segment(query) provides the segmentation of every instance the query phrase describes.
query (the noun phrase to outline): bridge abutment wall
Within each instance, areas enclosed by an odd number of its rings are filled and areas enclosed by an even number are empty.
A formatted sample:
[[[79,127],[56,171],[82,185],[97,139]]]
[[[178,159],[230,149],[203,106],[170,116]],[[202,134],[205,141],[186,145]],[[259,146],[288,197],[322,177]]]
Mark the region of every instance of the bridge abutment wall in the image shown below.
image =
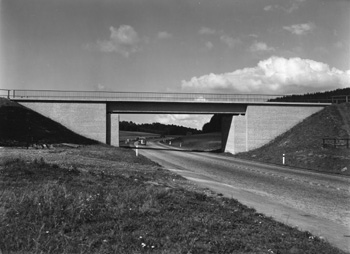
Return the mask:
[[[235,154],[241,152],[249,151],[260,147],[268,143],[294,126],[306,118],[319,111],[325,107],[323,106],[299,106],[288,105],[284,106],[278,105],[279,106],[271,105],[248,105],[246,113],[244,116],[233,116],[233,117],[226,144],[225,151]]]
[[[20,104],[41,114],[61,124],[76,133],[86,137],[103,143],[107,143],[107,114],[106,103],[87,103],[65,102],[19,102]],[[119,144],[119,135],[115,136],[115,131],[112,131],[110,137],[111,142]],[[119,126],[119,122],[114,122],[117,116],[113,115],[110,122],[112,129]],[[117,133],[120,129],[118,128]]]

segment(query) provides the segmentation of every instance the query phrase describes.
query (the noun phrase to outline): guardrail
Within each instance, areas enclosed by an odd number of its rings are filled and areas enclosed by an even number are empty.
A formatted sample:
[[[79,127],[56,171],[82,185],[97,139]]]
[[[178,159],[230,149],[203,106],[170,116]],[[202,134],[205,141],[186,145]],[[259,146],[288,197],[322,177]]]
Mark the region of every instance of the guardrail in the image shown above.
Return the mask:
[[[310,99],[306,100],[302,98],[294,98],[292,101],[287,98],[283,100],[286,95],[253,94],[220,94],[198,93],[166,93],[144,92],[119,92],[97,91],[73,91],[51,90],[26,90],[0,89],[0,97],[5,97],[9,99],[22,100],[53,100],[96,101],[143,101],[166,102],[245,102],[282,102],[305,103],[337,103],[350,102],[350,96],[333,96],[332,98],[322,99]]]
[[[323,148],[332,147],[336,148],[340,147],[344,147],[348,149],[350,148],[350,138],[339,139],[337,138],[323,138]]]
[[[281,96],[281,95],[246,94],[219,94],[197,93],[163,93],[141,92],[118,92],[96,91],[69,91],[47,90],[12,90],[0,89],[0,97],[5,97],[9,99],[22,100],[71,100],[94,101],[139,101],[172,102],[265,102],[271,99]]]

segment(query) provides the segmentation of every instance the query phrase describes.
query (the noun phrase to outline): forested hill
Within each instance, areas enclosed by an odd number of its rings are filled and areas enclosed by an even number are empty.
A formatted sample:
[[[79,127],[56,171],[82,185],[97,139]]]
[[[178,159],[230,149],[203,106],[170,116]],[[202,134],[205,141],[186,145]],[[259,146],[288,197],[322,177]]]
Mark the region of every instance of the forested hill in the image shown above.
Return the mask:
[[[203,133],[197,129],[180,126],[174,125],[167,125],[159,123],[145,124],[137,124],[131,121],[129,122],[125,121],[121,121],[119,124],[119,129],[122,131],[129,131],[142,132],[153,133],[163,135],[186,135],[190,133],[192,134],[196,134]]]
[[[350,86],[349,88],[339,89],[335,89],[337,90],[323,92],[309,93],[301,95],[289,95],[272,99],[268,101],[275,102],[317,102],[332,103],[332,97],[337,96],[344,96],[343,99],[344,99],[346,95],[350,97]]]

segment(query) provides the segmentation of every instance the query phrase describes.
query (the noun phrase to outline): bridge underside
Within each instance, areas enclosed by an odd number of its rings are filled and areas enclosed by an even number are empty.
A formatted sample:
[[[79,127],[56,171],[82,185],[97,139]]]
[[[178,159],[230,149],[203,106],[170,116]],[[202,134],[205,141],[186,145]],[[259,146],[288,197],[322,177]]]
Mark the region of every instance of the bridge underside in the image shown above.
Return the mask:
[[[128,114],[134,113],[137,114],[245,114],[247,108],[247,104],[231,103],[191,103],[187,102],[179,103],[155,102],[108,102],[107,105],[107,113]]]
[[[261,104],[227,103],[189,103],[143,102],[95,102],[91,103],[62,101],[58,102],[52,101],[26,101],[20,100],[19,103],[35,111],[60,123],[75,132],[92,139],[115,146],[119,146],[119,114],[128,114],[132,113],[143,114],[223,114],[222,133],[222,150],[233,154],[248,151],[259,147],[269,142],[307,117],[322,109],[326,105],[294,105]]]

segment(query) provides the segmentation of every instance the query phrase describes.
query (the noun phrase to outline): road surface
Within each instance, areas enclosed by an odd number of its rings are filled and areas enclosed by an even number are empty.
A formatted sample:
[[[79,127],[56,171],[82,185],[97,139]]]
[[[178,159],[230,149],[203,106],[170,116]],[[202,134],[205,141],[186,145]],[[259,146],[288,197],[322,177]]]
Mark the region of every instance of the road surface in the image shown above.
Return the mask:
[[[350,178],[342,176],[324,174],[278,166],[246,161],[220,154],[189,152],[173,149],[166,149],[170,147],[159,143],[149,142],[147,147],[156,149],[139,149],[140,153],[168,169],[181,175],[203,187],[207,187],[228,197],[232,197],[266,215],[286,224],[297,227],[302,230],[307,230],[315,235],[323,237],[332,244],[350,253]]]

